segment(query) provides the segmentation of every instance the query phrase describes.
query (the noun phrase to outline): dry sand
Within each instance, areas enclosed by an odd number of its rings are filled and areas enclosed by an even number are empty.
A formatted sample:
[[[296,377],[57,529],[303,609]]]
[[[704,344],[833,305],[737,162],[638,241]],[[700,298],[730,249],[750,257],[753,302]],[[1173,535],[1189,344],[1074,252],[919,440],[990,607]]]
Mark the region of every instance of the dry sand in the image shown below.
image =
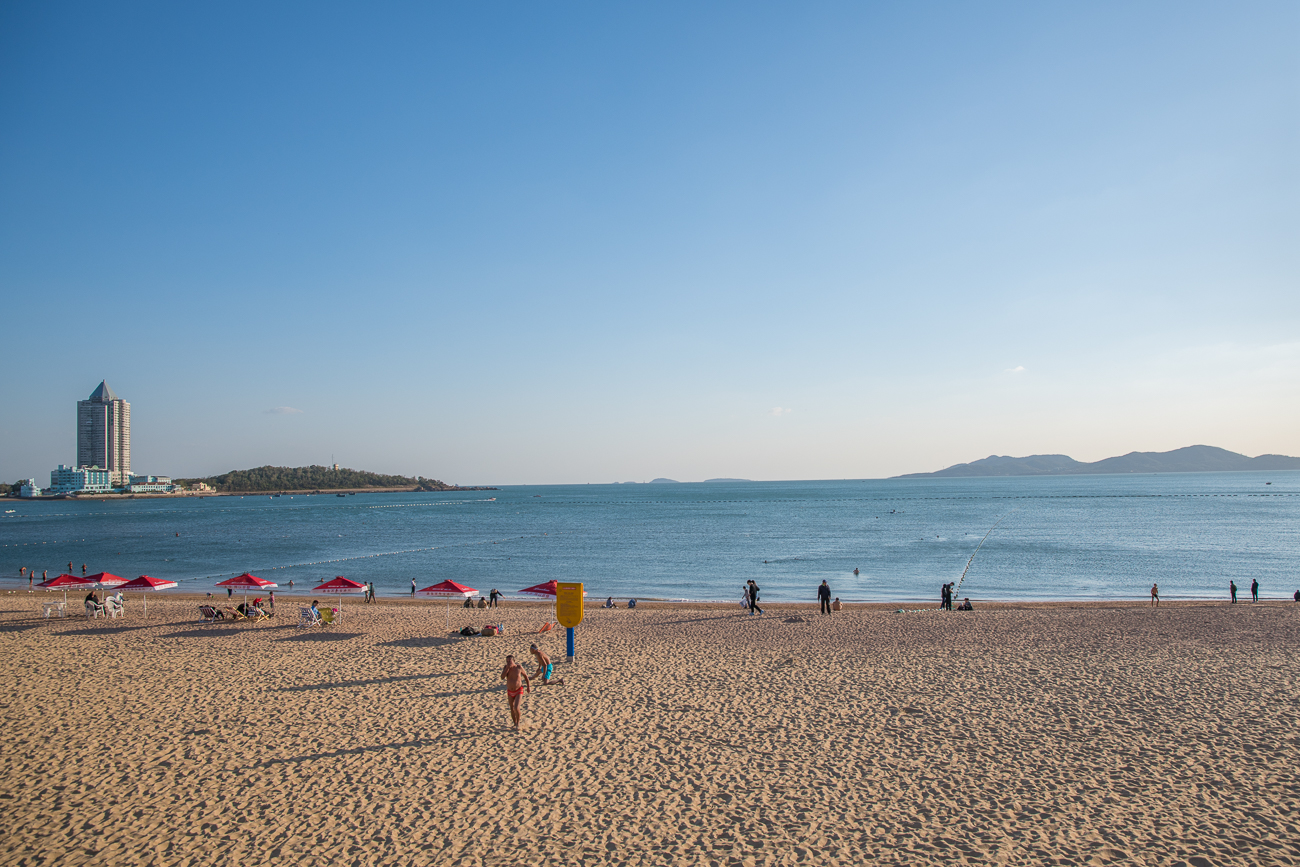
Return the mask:
[[[4,864],[626,865],[929,864],[1300,864],[1299,604],[987,606],[970,614],[858,608],[828,617],[779,605],[752,619],[730,605],[589,611],[579,634],[577,665],[563,663],[563,633],[542,637],[568,684],[538,688],[525,700],[525,731],[511,731],[499,673],[505,653],[525,654],[545,608],[510,605],[499,613],[508,635],[473,639],[448,638],[441,603],[347,602],[344,620],[320,632],[292,626],[297,600],[281,597],[279,623],[225,627],[194,622],[195,600],[159,596],[142,620],[136,595],[122,621],[40,621],[32,595],[0,596],[5,691],[0,859]]]

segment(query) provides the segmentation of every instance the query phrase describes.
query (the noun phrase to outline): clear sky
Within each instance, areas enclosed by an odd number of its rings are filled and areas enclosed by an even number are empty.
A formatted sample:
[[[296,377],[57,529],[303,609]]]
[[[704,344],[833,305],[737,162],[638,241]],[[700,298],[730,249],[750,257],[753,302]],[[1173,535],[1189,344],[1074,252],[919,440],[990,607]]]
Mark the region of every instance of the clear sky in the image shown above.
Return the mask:
[[[469,483],[880,477],[999,454],[1064,453],[1081,460],[1203,443],[1252,454],[1300,451],[1300,3],[863,3],[127,4],[8,2],[0,6],[0,406],[0,478],[37,477],[75,458],[75,405],[103,379],[132,406],[134,469],[188,477],[265,464],[327,463]]]

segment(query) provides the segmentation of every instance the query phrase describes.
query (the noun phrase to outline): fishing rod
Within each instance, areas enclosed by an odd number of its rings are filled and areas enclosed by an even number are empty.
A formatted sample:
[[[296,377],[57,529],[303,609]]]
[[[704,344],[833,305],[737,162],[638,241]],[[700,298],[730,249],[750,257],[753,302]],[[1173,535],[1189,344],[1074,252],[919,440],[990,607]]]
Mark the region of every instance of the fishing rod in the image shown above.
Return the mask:
[[[1012,509],[1011,511],[1003,515],[990,529],[982,539],[969,559],[952,594],[954,598],[958,595],[967,573],[975,558],[984,543],[994,530],[1016,509]]]

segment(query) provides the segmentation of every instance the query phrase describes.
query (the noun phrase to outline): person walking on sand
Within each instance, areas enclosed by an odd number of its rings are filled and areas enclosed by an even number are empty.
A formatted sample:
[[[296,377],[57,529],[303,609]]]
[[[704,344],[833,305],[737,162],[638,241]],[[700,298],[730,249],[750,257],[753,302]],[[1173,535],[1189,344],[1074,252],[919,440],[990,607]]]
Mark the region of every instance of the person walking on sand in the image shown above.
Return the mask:
[[[526,671],[517,663],[512,655],[508,655],[500,678],[506,681],[508,703],[514,729],[519,732],[521,724],[521,707],[522,695],[525,690],[531,693],[531,686]]]
[[[763,610],[758,606],[760,588],[756,584],[753,579],[749,579],[747,583],[749,608],[751,616],[756,613],[760,615],[763,614]]]
[[[1159,601],[1159,597],[1158,584],[1153,583],[1150,593],[1151,595],[1151,607],[1158,607]]]
[[[818,594],[820,613],[829,615],[831,610],[831,591],[826,580],[823,580],[817,590]]]
[[[1237,587],[1234,582],[1230,580],[1229,590],[1230,594],[1231,604],[1237,604]]]
[[[552,683],[553,677],[555,685],[564,685],[563,679],[554,677],[554,669],[548,655],[535,644],[530,644],[530,652],[533,656],[537,664],[537,669],[533,676],[534,681],[540,678],[542,686]]]
[[[1258,597],[1259,585],[1256,579],[1252,579],[1251,588],[1252,602],[1258,602]]]
[[[742,585],[742,595],[740,603],[742,608],[747,609],[749,608],[749,596],[748,585]]]

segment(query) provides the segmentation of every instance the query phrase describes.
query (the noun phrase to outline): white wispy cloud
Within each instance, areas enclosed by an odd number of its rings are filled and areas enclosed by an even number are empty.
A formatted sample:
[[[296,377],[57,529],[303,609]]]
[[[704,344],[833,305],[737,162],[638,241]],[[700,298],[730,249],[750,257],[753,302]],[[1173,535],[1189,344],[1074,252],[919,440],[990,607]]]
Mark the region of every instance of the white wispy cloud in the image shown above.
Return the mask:
[[[1020,365],[1013,368],[1009,368],[1004,372],[1013,373],[1020,373],[1025,372],[1026,368],[1022,365]]]
[[[771,409],[770,414],[778,417],[790,414],[793,410],[789,408],[784,408],[779,406]]]
[[[278,414],[282,415],[297,414],[303,414],[302,410],[296,408],[285,406],[280,406],[263,411],[267,414]]]

